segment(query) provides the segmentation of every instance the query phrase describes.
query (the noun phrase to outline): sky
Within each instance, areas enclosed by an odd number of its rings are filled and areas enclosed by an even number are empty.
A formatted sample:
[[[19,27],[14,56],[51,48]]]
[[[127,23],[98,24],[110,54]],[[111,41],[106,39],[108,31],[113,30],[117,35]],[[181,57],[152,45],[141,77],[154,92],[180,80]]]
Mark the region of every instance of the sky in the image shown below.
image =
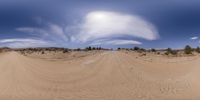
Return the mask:
[[[116,48],[120,47],[125,48],[131,48],[135,46],[146,48],[182,48],[186,45],[190,45],[193,47],[199,46],[200,42],[200,0],[151,0],[79,0],[0,0],[0,47],[22,48],[31,47],[54,47],[77,48],[84,48],[87,46],[92,46],[110,48]]]

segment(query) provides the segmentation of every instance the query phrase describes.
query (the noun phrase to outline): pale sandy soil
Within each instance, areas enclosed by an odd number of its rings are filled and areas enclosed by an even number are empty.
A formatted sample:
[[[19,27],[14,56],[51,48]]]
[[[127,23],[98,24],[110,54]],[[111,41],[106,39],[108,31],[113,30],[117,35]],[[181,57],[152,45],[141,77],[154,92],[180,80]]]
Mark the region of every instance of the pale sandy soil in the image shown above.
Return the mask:
[[[84,54],[84,52],[79,53],[77,52],[69,55],[65,54],[65,57],[52,58],[51,54],[46,54],[42,56],[38,56],[37,54],[25,56],[15,52],[0,53],[0,100],[200,100],[200,56],[182,57],[168,57],[151,54],[147,54],[146,56],[139,56],[140,54],[132,52],[110,51],[105,51],[103,52],[92,52]],[[47,58],[49,59],[41,59],[41,57]],[[55,60],[48,60],[53,59]]]

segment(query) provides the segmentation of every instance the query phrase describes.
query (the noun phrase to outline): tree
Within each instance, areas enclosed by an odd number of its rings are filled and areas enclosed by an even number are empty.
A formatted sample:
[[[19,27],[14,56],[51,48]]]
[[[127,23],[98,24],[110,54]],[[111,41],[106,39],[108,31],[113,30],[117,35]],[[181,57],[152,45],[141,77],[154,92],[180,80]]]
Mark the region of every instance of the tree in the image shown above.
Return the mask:
[[[184,51],[185,54],[192,54],[192,48],[188,45],[186,45]]]

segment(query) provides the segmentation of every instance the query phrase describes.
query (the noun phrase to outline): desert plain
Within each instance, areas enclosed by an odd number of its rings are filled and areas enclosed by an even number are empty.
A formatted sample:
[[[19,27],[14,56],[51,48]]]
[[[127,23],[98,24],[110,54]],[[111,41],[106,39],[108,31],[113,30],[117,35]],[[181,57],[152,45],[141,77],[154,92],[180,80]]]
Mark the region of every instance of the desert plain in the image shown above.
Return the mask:
[[[153,53],[147,53],[143,55],[140,53],[132,51],[126,51],[98,50],[96,51],[73,51],[65,53],[59,52],[45,52],[42,54],[37,52],[28,54],[29,53],[24,54],[17,51],[9,51],[0,53],[0,100],[200,100],[200,55],[196,54],[191,56],[185,56],[175,57],[160,55]]]

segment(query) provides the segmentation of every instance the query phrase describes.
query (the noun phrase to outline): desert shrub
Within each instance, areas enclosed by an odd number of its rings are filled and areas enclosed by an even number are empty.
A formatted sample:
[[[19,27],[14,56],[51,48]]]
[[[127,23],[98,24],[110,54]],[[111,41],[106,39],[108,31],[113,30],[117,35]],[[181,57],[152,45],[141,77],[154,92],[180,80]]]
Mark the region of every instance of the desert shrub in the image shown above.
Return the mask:
[[[2,51],[2,49],[0,49],[0,54]]]
[[[119,50],[121,50],[121,48],[116,49]]]
[[[167,55],[171,54],[168,52],[163,53],[166,55]]]
[[[133,51],[134,50],[137,51],[141,48],[137,47],[134,47]]]
[[[198,46],[196,49],[197,54],[198,53],[200,53],[200,48]]]
[[[165,54],[168,55],[172,53],[172,49],[170,48],[167,49]]]
[[[45,52],[43,50],[41,54],[44,54]]]
[[[156,50],[152,48],[151,51],[152,52],[156,52]]]
[[[102,50],[102,47],[99,47],[98,50]]]
[[[89,51],[92,50],[92,47],[89,46],[89,47],[84,48]]]
[[[185,54],[192,54],[192,48],[188,45],[186,45],[184,51]]]
[[[79,48],[77,48],[77,51],[81,51],[81,49]]]
[[[146,50],[147,49],[141,48],[140,47],[140,51],[145,52]]]
[[[174,50],[170,53],[173,55],[177,55],[178,53],[178,51]]]
[[[63,52],[63,53],[67,53],[68,51],[68,49],[64,49]]]
[[[96,50],[96,48],[94,47],[92,47],[92,50]]]
[[[165,55],[170,55],[168,54],[177,55],[177,51],[175,50],[170,49],[172,48],[168,48],[165,53]]]

